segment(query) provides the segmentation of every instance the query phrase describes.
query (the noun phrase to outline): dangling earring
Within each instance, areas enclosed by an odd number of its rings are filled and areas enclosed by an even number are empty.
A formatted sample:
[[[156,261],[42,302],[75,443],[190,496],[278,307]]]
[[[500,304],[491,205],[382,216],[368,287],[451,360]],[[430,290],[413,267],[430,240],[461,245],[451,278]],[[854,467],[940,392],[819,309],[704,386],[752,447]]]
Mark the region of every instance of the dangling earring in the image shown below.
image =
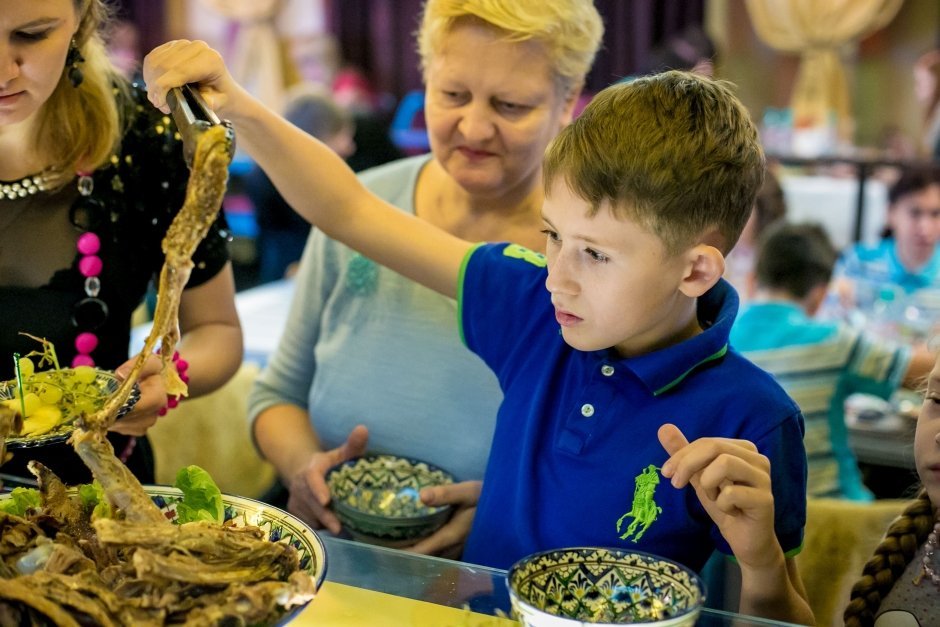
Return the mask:
[[[70,44],[67,55],[66,62],[67,74],[72,86],[76,88],[80,86],[83,81],[83,73],[79,66],[85,60],[80,51],[74,38],[70,41]]]

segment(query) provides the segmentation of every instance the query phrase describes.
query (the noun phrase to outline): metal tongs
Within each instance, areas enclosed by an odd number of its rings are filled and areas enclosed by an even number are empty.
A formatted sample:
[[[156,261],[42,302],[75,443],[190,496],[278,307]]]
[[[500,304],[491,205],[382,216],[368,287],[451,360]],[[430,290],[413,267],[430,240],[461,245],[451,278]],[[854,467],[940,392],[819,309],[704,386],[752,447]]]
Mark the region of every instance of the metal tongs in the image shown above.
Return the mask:
[[[172,88],[167,94],[166,100],[181,137],[183,145],[183,154],[188,167],[192,169],[197,142],[202,133],[213,126],[220,125],[225,126],[228,130],[230,159],[234,156],[235,148],[235,132],[229,120],[222,120],[209,108],[196,87],[190,84],[186,84],[181,87]]]

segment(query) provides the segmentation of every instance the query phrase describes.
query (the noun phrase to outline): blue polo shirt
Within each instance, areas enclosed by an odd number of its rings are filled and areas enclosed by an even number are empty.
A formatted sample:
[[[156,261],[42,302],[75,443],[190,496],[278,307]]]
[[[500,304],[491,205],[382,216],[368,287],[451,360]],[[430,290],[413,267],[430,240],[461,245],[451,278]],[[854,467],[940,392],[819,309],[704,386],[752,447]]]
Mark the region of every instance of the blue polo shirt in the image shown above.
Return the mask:
[[[897,252],[894,238],[886,238],[873,245],[869,245],[862,243],[856,244],[845,251],[837,264],[835,271],[836,276],[844,276],[852,279],[865,281],[875,285],[890,284],[900,286],[907,294],[926,287],[940,288],[940,248],[936,251],[923,267],[915,271],[910,271],[902,265]]]
[[[504,393],[474,524],[463,557],[466,561],[504,569],[530,553],[561,547],[591,545],[646,551],[677,560],[699,571],[715,547],[729,555],[731,550],[700,504],[692,488],[676,489],[657,472],[668,456],[657,439],[657,429],[667,421],[676,424],[690,440],[710,436],[748,439],[771,460],[777,534],[784,552],[794,552],[801,546],[806,504],[806,459],[802,444],[803,422],[799,409],[772,378],[728,347],[728,336],[739,303],[735,292],[724,280],[698,300],[698,314],[704,332],[679,344],[637,357],[621,358],[612,350],[582,352],[569,347],[562,338],[545,285],[547,273],[543,257],[516,245],[484,244],[467,254],[459,296],[463,340],[495,371]]]

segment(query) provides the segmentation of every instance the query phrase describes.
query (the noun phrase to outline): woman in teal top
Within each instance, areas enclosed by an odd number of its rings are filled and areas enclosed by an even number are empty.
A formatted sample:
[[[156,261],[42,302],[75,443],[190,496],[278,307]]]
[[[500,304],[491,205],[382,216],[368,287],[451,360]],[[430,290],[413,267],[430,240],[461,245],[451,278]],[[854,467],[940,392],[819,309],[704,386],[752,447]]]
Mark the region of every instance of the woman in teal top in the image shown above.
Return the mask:
[[[339,533],[340,524],[328,508],[329,492],[322,477],[330,466],[367,450],[415,456],[455,472],[460,483],[439,498],[456,503],[477,501],[501,394],[494,375],[460,343],[455,302],[414,284],[327,239],[314,229],[302,261],[289,322],[279,348],[251,394],[249,411],[258,448],[274,464],[289,492],[288,509],[314,525]],[[548,142],[570,121],[587,72],[601,40],[603,25],[593,4],[579,0],[502,0],[475,7],[455,0],[429,0],[418,36],[426,87],[425,115],[432,154],[387,165],[362,175],[371,189],[403,210],[469,241],[513,241],[534,249],[543,250],[541,159]],[[434,553],[459,550],[474,513],[469,504],[440,532],[413,548]]]

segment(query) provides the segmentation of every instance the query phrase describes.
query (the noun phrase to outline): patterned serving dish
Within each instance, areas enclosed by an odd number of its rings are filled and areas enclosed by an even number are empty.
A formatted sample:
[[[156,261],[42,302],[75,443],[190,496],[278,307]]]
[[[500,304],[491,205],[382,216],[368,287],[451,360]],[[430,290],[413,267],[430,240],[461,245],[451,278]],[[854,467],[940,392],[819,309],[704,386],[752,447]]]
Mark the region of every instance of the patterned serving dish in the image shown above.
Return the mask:
[[[322,541],[312,529],[296,517],[280,509],[250,498],[222,494],[225,521],[236,526],[254,526],[261,529],[268,541],[290,544],[298,553],[300,568],[308,573],[314,580],[316,589],[319,590],[325,578],[327,569],[327,556],[325,547]],[[176,507],[182,500],[182,493],[179,489],[169,486],[145,485],[144,489],[169,520],[174,521],[177,516]],[[306,604],[290,608],[274,625],[278,626],[286,625],[305,609]],[[2,493],[0,500],[9,498],[9,493]]]
[[[327,555],[323,542],[313,530],[298,518],[278,508],[250,498],[223,494],[224,520],[238,526],[256,526],[262,530],[269,541],[286,543],[294,547],[299,555],[300,567],[312,576],[318,591],[325,579],[327,568]],[[176,506],[182,499],[182,492],[175,487],[167,486],[146,485],[145,489],[155,503],[172,522],[176,516]],[[275,625],[285,625],[298,615],[306,606],[296,606],[285,614]]]
[[[73,412],[69,412],[67,408],[62,408],[66,418],[51,430],[36,436],[29,435],[23,436],[15,435],[7,438],[6,443],[9,448],[29,448],[48,445],[66,440],[75,428],[74,423],[79,414]],[[104,370],[96,370],[94,381],[88,384],[85,392],[97,397],[100,401],[95,407],[100,407],[104,400],[112,394],[119,388],[121,381],[113,372]],[[15,380],[0,381],[0,401],[16,398],[16,389],[17,385]],[[118,413],[117,418],[124,416],[131,410],[140,398],[140,391],[138,386],[134,385],[127,400]],[[66,376],[74,369],[66,368],[61,370]]]
[[[596,547],[573,547],[537,553],[520,560],[510,568],[507,580],[513,610],[522,624],[531,627],[571,627],[589,625],[643,624],[660,627],[694,625],[705,599],[704,585],[696,573],[680,564],[651,554]]]
[[[331,469],[325,477],[331,492],[332,508],[350,535],[360,541],[388,546],[407,546],[432,533],[445,523],[453,511],[451,506],[429,507],[423,504],[419,497],[420,490],[425,487],[453,483],[453,475],[427,462],[390,455],[367,455],[346,462]]]
[[[326,551],[321,539],[309,526],[291,514],[271,505],[246,497],[222,494],[225,521],[238,526],[255,526],[263,530],[268,541],[288,543],[299,552],[300,567],[314,577],[318,589],[325,578],[327,563]],[[170,521],[176,518],[176,506],[182,499],[182,492],[177,488],[170,486],[146,485],[145,490]]]

